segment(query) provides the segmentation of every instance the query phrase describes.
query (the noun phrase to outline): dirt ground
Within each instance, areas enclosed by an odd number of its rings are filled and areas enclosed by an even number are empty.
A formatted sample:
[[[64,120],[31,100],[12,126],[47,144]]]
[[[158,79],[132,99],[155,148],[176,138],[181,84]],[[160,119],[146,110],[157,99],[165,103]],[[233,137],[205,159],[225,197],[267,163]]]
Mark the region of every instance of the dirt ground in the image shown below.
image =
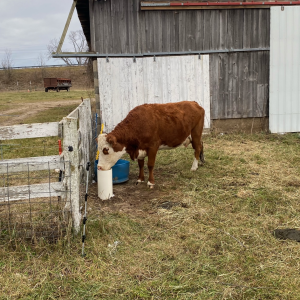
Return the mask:
[[[12,125],[19,124],[24,120],[35,115],[44,110],[56,107],[72,105],[73,104],[80,104],[82,100],[76,99],[78,100],[67,100],[42,102],[28,103],[26,103],[26,109],[23,108],[25,107],[19,106],[19,105],[12,109],[6,110],[5,113],[6,118],[2,120],[0,118],[0,126],[8,126]]]
[[[156,215],[159,209],[168,210],[175,206],[186,207],[185,203],[180,202],[180,197],[176,197],[176,199],[170,196],[168,192],[163,189],[164,183],[159,173],[156,173],[157,184],[154,189],[147,188],[147,182],[136,185],[136,181],[139,174],[134,171],[130,171],[129,177],[129,181],[119,184],[113,184],[113,190],[114,196],[109,200],[102,201],[98,196],[98,192],[97,183],[94,183],[89,186],[88,196],[89,194],[88,203],[89,210],[96,214],[107,213],[123,213],[133,218],[144,218],[153,214],[153,218]]]

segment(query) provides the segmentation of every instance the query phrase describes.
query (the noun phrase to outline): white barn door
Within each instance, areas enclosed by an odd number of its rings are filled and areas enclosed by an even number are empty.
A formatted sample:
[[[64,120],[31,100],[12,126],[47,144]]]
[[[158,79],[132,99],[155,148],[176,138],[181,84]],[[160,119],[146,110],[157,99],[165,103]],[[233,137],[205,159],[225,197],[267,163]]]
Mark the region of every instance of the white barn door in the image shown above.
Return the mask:
[[[198,55],[190,55],[188,56],[150,57],[135,58],[137,59],[129,58],[98,58],[98,70],[101,119],[104,123],[104,131],[109,132],[113,130],[115,126],[125,118],[130,110],[139,105],[146,103],[162,103],[177,102],[185,100],[196,101],[204,108],[206,113],[205,122],[205,128],[210,128],[210,100],[209,77],[209,55],[201,55],[200,60]]]
[[[300,7],[296,6],[286,7],[288,6],[271,7],[271,24],[270,28],[271,32],[270,41],[270,78],[269,111],[269,125],[271,133],[296,132],[300,131]]]

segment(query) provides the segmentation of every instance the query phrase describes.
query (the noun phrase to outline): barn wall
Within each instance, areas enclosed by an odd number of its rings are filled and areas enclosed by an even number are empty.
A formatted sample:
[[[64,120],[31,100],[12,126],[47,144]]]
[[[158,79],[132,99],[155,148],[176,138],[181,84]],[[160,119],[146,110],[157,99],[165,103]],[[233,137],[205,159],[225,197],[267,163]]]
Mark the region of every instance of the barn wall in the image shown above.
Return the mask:
[[[217,119],[244,118],[261,117],[268,116],[269,82],[269,51],[260,51],[258,52],[246,52],[230,53],[214,54],[210,55],[211,111],[211,119]]]
[[[203,10],[163,11],[140,11],[139,0],[110,0],[97,2],[90,0],[91,44],[94,51],[103,54],[139,54],[151,52],[171,52],[244,49],[270,47],[270,9],[237,9]],[[219,119],[261,117],[268,116],[269,61],[269,51],[254,51],[250,52],[234,52],[210,54],[210,74],[211,119]],[[164,75],[160,74],[160,79]]]
[[[269,33],[270,29],[270,13],[269,9],[239,9],[166,11],[140,11],[139,0],[90,1],[90,14],[91,30],[92,50],[101,53],[141,53],[154,52],[215,50],[222,49],[234,49],[268,47],[270,43]]]
[[[209,71],[209,59],[208,55],[203,55],[200,60],[198,55],[187,56],[157,57],[155,60],[151,57],[137,58],[135,61],[131,58],[110,58],[108,62],[105,58],[98,58],[100,104],[101,110],[101,120],[104,124],[105,132],[110,132],[120,122],[126,117],[129,111],[138,105],[146,103],[166,103],[187,100],[195,101],[201,105],[206,111],[205,120],[205,128],[210,128],[210,104]]]

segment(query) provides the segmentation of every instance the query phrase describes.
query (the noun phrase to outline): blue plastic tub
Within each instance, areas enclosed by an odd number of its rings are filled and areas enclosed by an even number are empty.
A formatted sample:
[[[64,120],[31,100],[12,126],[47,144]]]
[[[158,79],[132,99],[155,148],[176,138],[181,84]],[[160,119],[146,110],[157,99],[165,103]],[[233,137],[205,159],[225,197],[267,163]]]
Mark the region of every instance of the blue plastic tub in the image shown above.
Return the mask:
[[[112,170],[113,184],[117,184],[125,182],[129,180],[129,161],[123,160],[121,159],[117,161],[117,162],[112,168]],[[95,160],[94,171],[96,182],[97,180],[97,168],[98,160]]]
[[[117,162],[112,168],[112,170],[113,184],[117,184],[125,182],[129,180],[129,161],[123,160],[121,159],[117,161]]]

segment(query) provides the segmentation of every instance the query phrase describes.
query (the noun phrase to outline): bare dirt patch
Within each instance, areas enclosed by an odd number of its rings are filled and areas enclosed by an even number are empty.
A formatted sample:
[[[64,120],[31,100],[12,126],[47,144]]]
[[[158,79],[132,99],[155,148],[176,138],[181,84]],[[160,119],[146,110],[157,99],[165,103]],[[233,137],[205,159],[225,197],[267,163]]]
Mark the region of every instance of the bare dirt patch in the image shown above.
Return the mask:
[[[130,180],[126,183],[114,185],[113,188],[114,193],[114,197],[109,200],[103,201],[98,197],[97,187],[97,183],[92,184],[89,188],[89,201],[92,201],[88,204],[95,209],[100,211],[100,210],[104,213],[124,213],[133,217],[145,217],[149,215],[157,212],[157,208],[165,202],[163,198],[167,197],[167,193],[159,189],[159,187],[155,187],[154,189],[149,189],[146,183],[142,183],[136,186],[136,176],[130,173]]]
[[[3,116],[0,117],[0,126],[8,126],[18,124],[22,124],[24,120],[37,114],[47,109],[51,109],[51,108],[70,105],[75,104],[81,104],[81,100],[77,99],[75,100],[60,100],[62,101],[57,100],[54,102],[52,101],[36,103],[26,103],[26,104],[25,108],[23,105],[23,107],[19,105],[12,109],[6,110]]]

